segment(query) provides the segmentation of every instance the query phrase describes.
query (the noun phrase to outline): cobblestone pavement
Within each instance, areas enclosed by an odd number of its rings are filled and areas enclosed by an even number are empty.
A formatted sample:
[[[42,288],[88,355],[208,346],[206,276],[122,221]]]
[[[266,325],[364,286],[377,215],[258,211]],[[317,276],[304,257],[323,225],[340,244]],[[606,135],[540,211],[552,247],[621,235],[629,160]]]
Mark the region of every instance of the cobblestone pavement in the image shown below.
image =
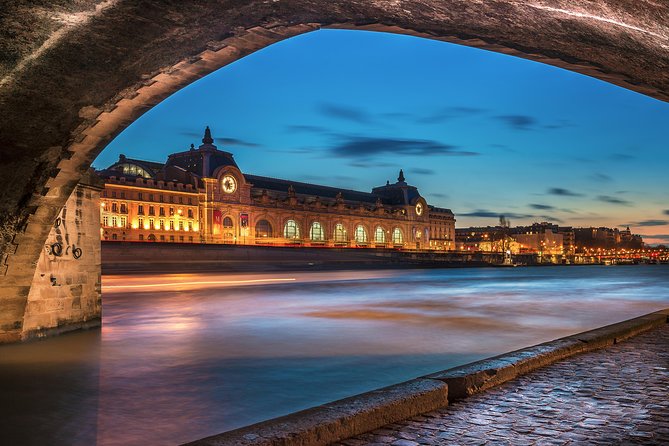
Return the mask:
[[[384,445],[401,446],[438,445],[669,445],[669,324],[606,349],[573,357],[546,367],[440,410],[387,426],[335,444],[341,446]]]

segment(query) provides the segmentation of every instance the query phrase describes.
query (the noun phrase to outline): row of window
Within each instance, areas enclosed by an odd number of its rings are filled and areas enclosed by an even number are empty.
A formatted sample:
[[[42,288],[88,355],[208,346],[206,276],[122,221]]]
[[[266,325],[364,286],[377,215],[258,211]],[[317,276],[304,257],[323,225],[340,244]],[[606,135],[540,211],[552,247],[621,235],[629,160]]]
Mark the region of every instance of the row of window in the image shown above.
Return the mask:
[[[122,203],[112,202],[110,208],[108,209],[107,203],[103,202],[101,207],[110,212],[126,214],[128,213],[128,208],[126,203]],[[178,210],[173,207],[169,207],[168,210],[169,216],[173,216],[176,214],[182,215],[183,211],[182,209],[178,209]],[[161,206],[158,209],[158,216],[167,216],[165,207]],[[143,204],[139,204],[137,213],[140,215],[145,215],[145,209]],[[148,215],[156,215],[156,210],[154,206],[148,206]],[[187,218],[194,218],[194,213],[193,209],[189,208],[187,210]]]
[[[146,227],[144,218],[139,217],[137,223],[137,228],[142,229],[178,230],[183,231],[185,230],[190,231],[194,231],[194,225],[193,221],[184,222],[182,219],[177,222],[173,220],[166,221],[162,219],[158,220],[158,224],[156,227],[156,222],[153,218],[149,218]],[[127,223],[126,217],[108,216],[102,216],[102,225],[106,227],[126,227]]]
[[[295,220],[288,220],[285,224],[283,230],[283,238],[295,240],[301,238],[300,228]],[[315,242],[326,241],[326,236],[321,222],[313,222],[309,230],[309,239]],[[259,220],[256,225],[256,237],[272,237],[272,228],[270,223],[266,220]],[[353,235],[353,240],[357,243],[363,244],[369,242],[369,237],[366,228],[361,225],[356,225]],[[346,229],[343,224],[339,223],[334,226],[333,238],[334,242],[347,242],[349,239]],[[381,226],[377,226],[374,231],[373,238],[373,243],[387,243],[386,232]],[[393,244],[403,244],[403,234],[400,228],[394,228],[390,239]]]
[[[186,197],[186,201],[182,195],[177,196],[169,195],[167,197],[163,194],[157,194],[140,192],[127,194],[126,198],[126,191],[120,191],[110,190],[112,191],[103,190],[101,194],[104,197],[126,199],[133,199],[134,195],[136,200],[156,201],[161,203],[166,202],[178,204],[186,204],[193,205],[193,197]]]

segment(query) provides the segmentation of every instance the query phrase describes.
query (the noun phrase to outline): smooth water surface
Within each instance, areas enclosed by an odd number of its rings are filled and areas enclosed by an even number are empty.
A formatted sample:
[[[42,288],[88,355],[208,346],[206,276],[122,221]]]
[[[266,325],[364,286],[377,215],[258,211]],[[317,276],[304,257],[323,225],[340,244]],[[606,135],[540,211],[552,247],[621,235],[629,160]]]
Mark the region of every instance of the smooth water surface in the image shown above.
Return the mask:
[[[177,444],[468,362],[669,307],[669,267],[662,265],[642,266],[606,266],[323,272],[233,275],[202,274],[147,276],[108,276],[103,278],[103,328],[33,343],[0,347],[0,444],[94,445]]]

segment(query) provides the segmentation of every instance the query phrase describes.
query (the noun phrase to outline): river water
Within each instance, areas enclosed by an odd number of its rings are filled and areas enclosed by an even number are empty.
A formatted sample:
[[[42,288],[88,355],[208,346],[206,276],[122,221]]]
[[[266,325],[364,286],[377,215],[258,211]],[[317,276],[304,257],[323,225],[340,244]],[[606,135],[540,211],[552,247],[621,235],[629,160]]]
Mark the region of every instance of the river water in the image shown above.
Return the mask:
[[[208,274],[109,276],[103,278],[103,329],[81,332],[32,343],[0,347],[0,444],[99,445],[177,444],[483,358],[669,307],[669,267],[662,265],[641,266],[603,266],[284,273],[226,275]]]

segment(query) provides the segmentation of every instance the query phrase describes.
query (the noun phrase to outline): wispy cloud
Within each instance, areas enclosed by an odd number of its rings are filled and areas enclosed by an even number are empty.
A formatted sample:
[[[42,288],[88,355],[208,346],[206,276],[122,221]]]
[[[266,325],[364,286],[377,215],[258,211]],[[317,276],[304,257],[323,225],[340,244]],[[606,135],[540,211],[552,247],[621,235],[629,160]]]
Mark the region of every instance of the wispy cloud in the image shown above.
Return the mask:
[[[219,138],[214,138],[215,142],[222,145],[233,145],[247,147],[258,147],[261,145],[256,143],[235,138],[225,137]]]
[[[666,215],[669,215],[669,210],[665,210],[662,212]]]
[[[597,200],[600,201],[607,203],[619,205],[630,206],[632,203],[626,200],[615,197],[605,195],[601,195],[597,197]]]
[[[326,127],[311,125],[289,125],[285,128],[288,132],[311,133],[326,133],[327,131]]]
[[[533,217],[532,215],[512,213],[508,212],[496,212],[482,209],[478,209],[471,212],[465,213],[458,213],[458,215],[470,217],[489,218],[498,218],[504,216],[507,218],[529,218]]]
[[[589,179],[599,182],[609,182],[613,181],[612,177],[609,176],[605,174],[599,173],[594,173],[588,177],[591,178]]]
[[[544,128],[553,130],[554,129],[560,129],[565,128],[572,127],[575,125],[574,124],[568,121],[563,119],[555,123],[549,124],[543,126]]]
[[[663,243],[668,242],[669,242],[669,234],[655,234],[651,235],[644,235],[644,241],[646,241],[650,239],[656,240]]]
[[[610,154],[609,158],[616,161],[628,161],[636,159],[636,156],[628,154],[622,153],[616,153],[611,155]]]
[[[416,122],[422,124],[432,124],[444,122],[453,119],[478,115],[486,112],[486,109],[466,106],[454,106],[452,107],[445,107],[434,111],[425,115],[421,116],[416,119]]]
[[[669,225],[669,221],[667,220],[661,220],[657,219],[659,220],[647,220],[636,222],[628,223],[630,224],[621,225],[621,227],[633,226],[640,227],[649,227],[660,226]]]
[[[529,204],[530,207],[534,209],[541,210],[551,210],[555,209],[553,206],[541,204]]]
[[[477,156],[477,152],[461,150],[458,146],[447,144],[429,140],[409,139],[382,138],[351,136],[346,136],[342,142],[331,147],[332,154],[339,157],[360,159],[382,154],[409,155],[414,156],[419,155],[442,156]]]
[[[515,130],[531,130],[536,127],[538,122],[534,117],[526,115],[502,115],[494,117],[505,124],[509,127]]]
[[[420,175],[435,175],[437,172],[435,170],[424,168],[412,168],[407,170],[409,171],[407,172],[414,173]]]
[[[440,198],[448,198],[450,197],[446,194],[442,193],[428,193],[428,195],[433,197]]]
[[[552,188],[548,189],[547,193],[551,195],[563,196],[578,197],[582,197],[583,195],[584,194],[577,193],[564,188],[559,188],[555,187],[557,188]]]
[[[371,115],[364,110],[359,108],[328,103],[322,103],[317,107],[319,112],[326,116],[361,124],[372,124],[374,120]]]

